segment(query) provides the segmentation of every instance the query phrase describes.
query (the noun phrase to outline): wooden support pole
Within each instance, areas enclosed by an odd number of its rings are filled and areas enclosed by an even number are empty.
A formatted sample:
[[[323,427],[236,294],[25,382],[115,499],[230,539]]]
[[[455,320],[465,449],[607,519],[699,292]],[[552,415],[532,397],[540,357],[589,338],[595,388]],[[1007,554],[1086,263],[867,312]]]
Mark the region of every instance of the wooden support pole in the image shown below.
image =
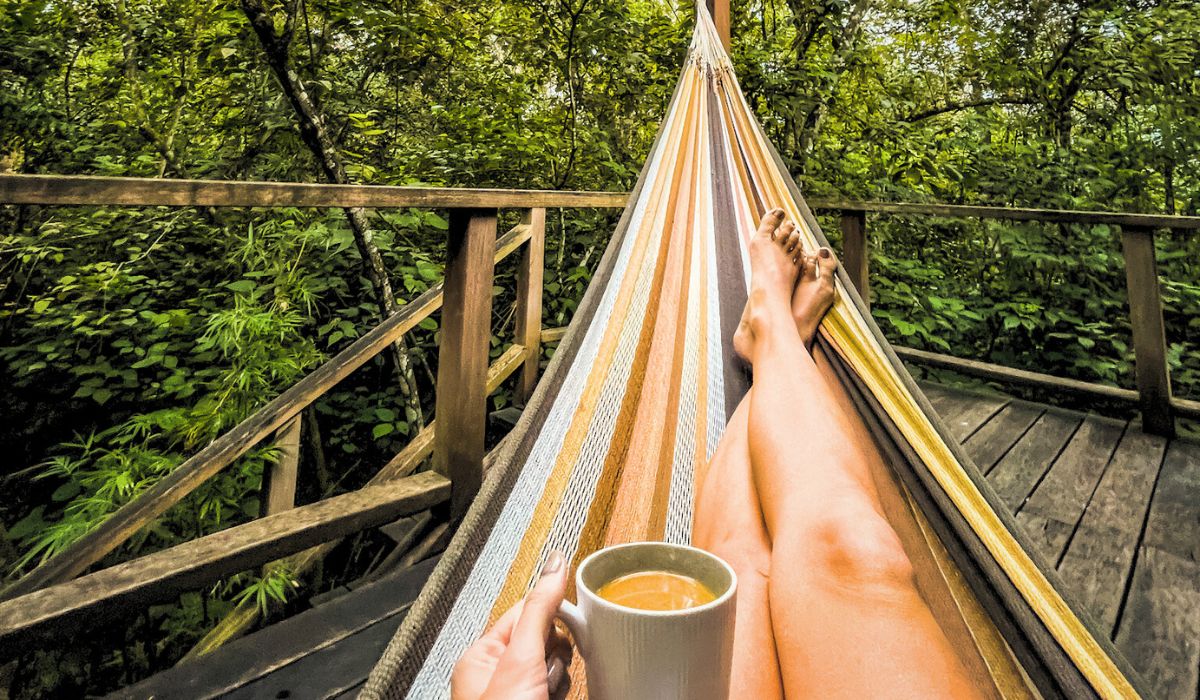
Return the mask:
[[[1122,230],[1122,245],[1125,262],[1127,285],[1135,359],[1135,371],[1144,432],[1172,437],[1175,431],[1171,402],[1170,378],[1167,362],[1167,351],[1154,244],[1153,229],[1126,225]]]
[[[303,413],[295,416],[275,433],[275,444],[280,450],[279,460],[274,464],[268,465],[264,473],[261,494],[260,516],[272,515],[294,507],[297,482],[302,421]]]
[[[706,0],[708,10],[714,21],[716,28],[726,52],[731,52],[731,25],[730,0]]]
[[[866,212],[862,210],[842,210],[840,224],[842,235],[842,261],[848,274],[866,305],[870,306],[870,298],[868,248],[866,234]]]
[[[516,337],[514,341],[526,348],[526,355],[517,390],[518,399],[524,403],[532,395],[539,374],[544,263],[545,220],[546,214],[545,208],[532,208],[524,212],[522,224],[529,227],[529,239],[522,253],[518,274],[516,308]]]
[[[436,417],[438,428],[435,439],[434,466],[438,472],[450,478],[452,485],[451,512],[454,521],[462,518],[481,485],[486,413],[486,394],[494,265],[493,259],[497,230],[497,212],[489,209],[454,209],[450,215],[436,399]]]

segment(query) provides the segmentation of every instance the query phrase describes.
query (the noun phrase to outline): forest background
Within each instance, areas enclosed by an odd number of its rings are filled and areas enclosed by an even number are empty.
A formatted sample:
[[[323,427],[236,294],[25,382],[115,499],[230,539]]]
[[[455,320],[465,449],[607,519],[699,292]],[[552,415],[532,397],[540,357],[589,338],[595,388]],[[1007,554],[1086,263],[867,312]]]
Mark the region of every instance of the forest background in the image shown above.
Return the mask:
[[[0,0],[0,172],[626,191],[633,185],[668,101],[691,34],[693,5],[649,0],[430,1],[290,0]],[[0,207],[0,455],[0,575],[14,578],[61,549],[222,432],[440,278],[446,212],[265,211]],[[882,200],[1196,214],[1200,208],[1200,14],[1192,0],[734,0],[734,59],[744,92],[805,193]],[[1113,227],[893,217],[871,219],[874,316],[893,342],[1057,375],[1130,387],[1132,354],[1118,232]],[[432,318],[408,336],[406,351],[385,355],[322,398],[306,416],[300,500],[306,502],[361,486],[431,416],[438,326]],[[173,664],[237,602],[287,599],[296,581],[245,574],[146,612],[72,649],[29,651],[12,681],[14,697],[110,690]],[[223,472],[104,562],[109,564],[256,517],[263,466],[278,455],[264,447]],[[1200,399],[1200,239],[1181,232],[1157,237],[1175,393]],[[550,211],[544,327],[565,326],[603,250],[616,215],[597,211]],[[359,538],[342,548],[323,574],[304,580],[310,591],[327,589],[368,566],[379,545]],[[497,278],[495,352],[512,332],[510,268]],[[493,410],[512,402],[504,390],[493,398]]]

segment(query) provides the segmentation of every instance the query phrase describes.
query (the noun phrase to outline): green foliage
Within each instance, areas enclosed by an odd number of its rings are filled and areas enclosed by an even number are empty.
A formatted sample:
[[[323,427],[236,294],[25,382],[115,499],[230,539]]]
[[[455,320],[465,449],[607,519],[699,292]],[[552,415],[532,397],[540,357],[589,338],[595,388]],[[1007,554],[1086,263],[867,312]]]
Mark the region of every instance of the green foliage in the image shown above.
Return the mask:
[[[378,322],[378,310],[342,212],[17,207],[0,210],[0,367],[7,394],[0,407],[0,445],[12,465],[0,511],[16,554],[0,549],[0,564],[11,576],[51,556]],[[924,0],[752,0],[734,3],[734,57],[742,86],[773,142],[808,193],[891,200],[1193,213],[1200,209],[1200,20],[1187,0],[1032,3]],[[288,58],[321,112],[353,180],[366,183],[625,190],[632,186],[675,84],[691,27],[692,6],[649,0],[569,0],[370,3],[331,1],[272,4],[279,31],[292,30]],[[158,177],[312,181],[322,175],[237,3],[214,0],[112,0],[78,3],[34,1],[0,4],[0,170]],[[1131,353],[1118,230],[1104,228],[877,216],[869,222],[875,318],[895,342],[1087,380],[1131,384]],[[424,406],[406,409],[386,353],[319,399],[306,419],[303,458],[301,502],[358,487],[405,444],[430,413],[439,321],[435,315],[407,337]],[[236,601],[284,602],[294,585],[291,571],[236,576],[110,629],[89,649],[28,653],[14,685],[17,696],[99,694],[171,665]],[[256,517],[263,472],[279,452],[264,444],[219,474],[103,562],[113,563]],[[544,326],[569,323],[617,218],[612,212],[550,210],[548,216]],[[1200,237],[1161,234],[1158,254],[1176,393],[1200,398]],[[371,211],[372,233],[402,304],[430,288],[442,275],[446,211]],[[497,271],[493,358],[512,334],[512,263]],[[512,402],[501,390],[492,407]]]

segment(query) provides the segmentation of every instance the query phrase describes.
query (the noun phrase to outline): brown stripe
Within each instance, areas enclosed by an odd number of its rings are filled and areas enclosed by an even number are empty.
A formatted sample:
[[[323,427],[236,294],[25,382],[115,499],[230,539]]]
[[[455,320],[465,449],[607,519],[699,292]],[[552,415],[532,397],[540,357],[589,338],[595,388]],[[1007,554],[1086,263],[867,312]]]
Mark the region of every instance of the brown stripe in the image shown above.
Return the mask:
[[[745,363],[735,353],[732,340],[748,298],[742,261],[742,247],[746,244],[741,239],[735,218],[736,206],[728,168],[729,146],[718,99],[709,100],[709,135],[713,156],[712,178],[714,191],[713,195],[714,237],[716,249],[719,311],[725,403],[725,416],[731,416],[739,403],[749,389],[750,381]]]

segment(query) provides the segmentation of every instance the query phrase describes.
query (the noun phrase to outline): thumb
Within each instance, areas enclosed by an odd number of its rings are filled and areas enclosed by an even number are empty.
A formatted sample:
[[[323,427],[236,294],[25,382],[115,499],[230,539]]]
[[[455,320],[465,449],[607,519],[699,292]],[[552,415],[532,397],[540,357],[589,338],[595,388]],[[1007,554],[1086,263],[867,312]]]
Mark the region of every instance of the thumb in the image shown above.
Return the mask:
[[[521,615],[515,626],[512,637],[512,645],[523,649],[534,648],[544,650],[546,637],[565,594],[567,578],[566,561],[562,553],[554,550],[546,560],[539,579],[525,599]]]

